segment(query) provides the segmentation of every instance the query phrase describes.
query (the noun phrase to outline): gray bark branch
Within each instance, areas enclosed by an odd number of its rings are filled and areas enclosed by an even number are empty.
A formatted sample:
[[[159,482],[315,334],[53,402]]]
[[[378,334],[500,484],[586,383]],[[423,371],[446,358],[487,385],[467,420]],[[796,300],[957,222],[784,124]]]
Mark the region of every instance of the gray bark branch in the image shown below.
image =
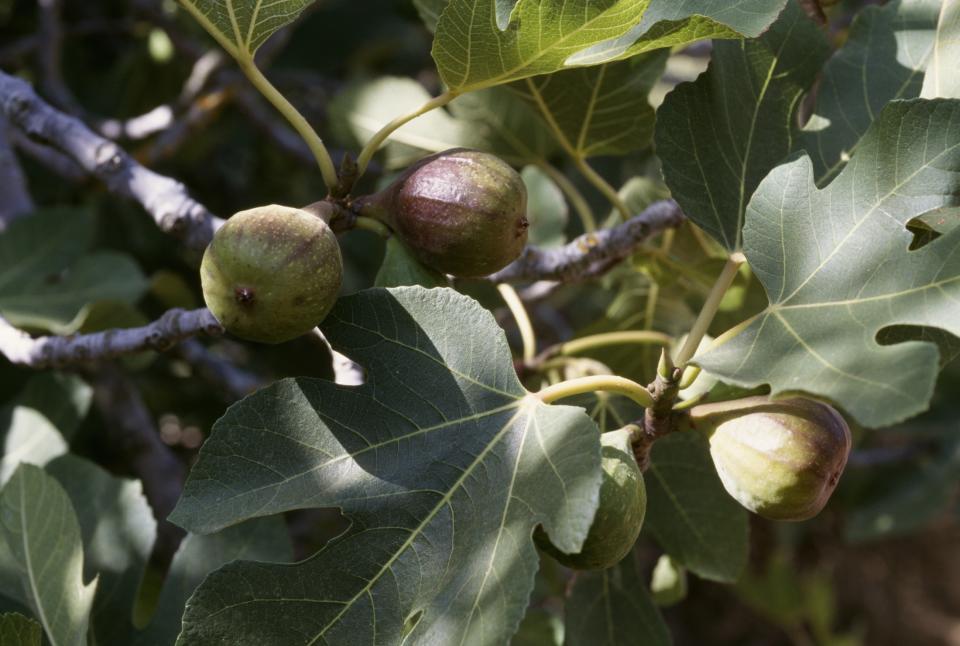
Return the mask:
[[[26,181],[18,160],[11,144],[6,120],[0,114],[0,233],[15,219],[29,213],[33,210],[33,202],[27,188]]]
[[[154,172],[142,166],[114,143],[93,132],[79,120],[55,109],[39,97],[28,83],[0,71],[0,114],[5,115],[11,124],[33,140],[42,142],[71,158],[86,172],[104,182],[113,193],[134,199],[150,214],[161,229],[180,238],[191,248],[202,249],[209,243],[214,231],[223,222],[190,196],[182,183]]]
[[[109,330],[90,334],[63,336],[45,336],[33,338],[0,317],[0,352],[14,364],[35,368],[58,367],[89,363],[151,349],[161,351],[166,350],[183,340],[199,334],[219,335],[223,333],[223,328],[208,309],[187,310],[177,309],[169,310],[160,319],[142,327]]]
[[[518,259],[500,271],[489,276],[485,279],[492,282],[529,282],[547,280],[571,282],[599,274],[620,260],[630,255],[646,240],[665,229],[678,227],[685,219],[680,208],[674,200],[662,200],[652,204],[641,213],[627,221],[612,228],[582,235],[563,247],[546,250],[531,246],[527,247]]]

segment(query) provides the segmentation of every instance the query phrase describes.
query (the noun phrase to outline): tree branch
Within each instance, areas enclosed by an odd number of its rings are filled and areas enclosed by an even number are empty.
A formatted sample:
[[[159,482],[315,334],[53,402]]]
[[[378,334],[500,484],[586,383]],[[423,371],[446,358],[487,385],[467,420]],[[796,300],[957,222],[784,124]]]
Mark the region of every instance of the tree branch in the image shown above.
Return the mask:
[[[672,200],[662,200],[652,204],[644,211],[625,222],[612,228],[582,235],[563,247],[545,250],[530,245],[517,260],[498,272],[485,278],[492,282],[528,282],[544,280],[571,282],[602,273],[617,262],[633,253],[639,245],[652,236],[666,229],[678,227],[685,219],[677,203]]]
[[[103,181],[111,191],[138,201],[153,218],[161,229],[182,239],[191,248],[202,249],[208,244],[214,231],[223,222],[208,212],[205,207],[190,197],[182,183],[156,173],[142,166],[114,143],[94,133],[79,120],[56,110],[37,96],[32,87],[23,80],[0,72],[0,113],[4,114],[12,125],[33,139],[41,141],[67,155],[88,173]]]
[[[177,346],[175,351],[181,358],[192,366],[196,373],[222,390],[226,397],[231,401],[242,398],[264,385],[264,379],[235,365],[231,361],[212,352],[196,339],[192,338],[183,341]]]
[[[88,175],[72,158],[51,147],[33,140],[17,129],[10,129],[8,133],[13,144],[22,152],[61,177],[73,183],[80,184],[88,180]]]
[[[109,330],[90,334],[67,336],[46,336],[33,338],[0,317],[0,350],[12,363],[33,368],[56,367],[87,363],[150,349],[162,351],[189,337],[202,333],[213,335],[223,334],[224,330],[208,309],[188,310],[177,309],[169,310],[160,319],[142,327]]]
[[[144,494],[158,522],[157,538],[153,550],[153,561],[164,567],[168,564],[185,532],[166,520],[180,496],[186,475],[186,466],[161,439],[153,417],[136,386],[115,366],[107,364],[87,376],[94,387],[94,400],[104,420],[104,429],[109,447],[117,453],[142,483]]]
[[[33,203],[27,188],[25,178],[8,136],[8,126],[5,119],[0,115],[0,233],[4,230],[11,221],[28,213],[33,210]]]

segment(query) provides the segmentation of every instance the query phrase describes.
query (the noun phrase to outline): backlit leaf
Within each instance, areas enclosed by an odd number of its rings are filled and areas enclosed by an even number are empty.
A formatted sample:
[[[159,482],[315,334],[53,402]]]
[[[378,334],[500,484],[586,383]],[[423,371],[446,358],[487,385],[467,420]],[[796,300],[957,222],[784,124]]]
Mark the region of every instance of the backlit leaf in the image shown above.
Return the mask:
[[[960,57],[960,3],[955,0],[942,0],[937,28],[930,62],[924,78],[921,96],[925,98],[960,98],[960,67],[956,64]]]
[[[252,59],[254,53],[275,32],[294,21],[306,7],[312,4],[313,0],[180,0],[181,3],[198,21],[233,57],[240,59]]]
[[[442,78],[451,90],[463,92],[557,71],[569,66],[586,66],[615,61],[647,51],[713,37],[732,38],[742,35],[756,36],[771,23],[784,5],[784,0],[706,0],[678,2],[671,0],[451,0],[441,15],[436,30],[433,54]]]
[[[575,156],[583,158],[601,155],[621,155],[641,149],[648,145],[653,134],[654,112],[648,101],[648,96],[654,84],[662,73],[668,52],[660,51],[622,61],[591,67],[567,70],[526,80],[511,86],[521,93],[530,103],[538,108],[552,126],[556,135],[563,140],[565,149]]]

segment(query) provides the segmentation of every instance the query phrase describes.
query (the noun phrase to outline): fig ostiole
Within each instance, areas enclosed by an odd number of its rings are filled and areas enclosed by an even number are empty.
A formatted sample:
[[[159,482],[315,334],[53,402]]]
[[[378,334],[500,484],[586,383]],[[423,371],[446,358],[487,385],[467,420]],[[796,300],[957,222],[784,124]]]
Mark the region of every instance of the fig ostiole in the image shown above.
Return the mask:
[[[602,478],[597,509],[587,536],[579,553],[571,554],[562,552],[551,543],[546,532],[540,526],[534,531],[534,539],[538,547],[562,564],[573,569],[602,569],[611,567],[623,559],[633,548],[642,529],[647,503],[645,486],[641,472],[632,452],[629,432],[621,430],[601,434],[601,456]]]
[[[376,194],[359,198],[352,203],[356,213],[383,221],[404,241],[421,263],[439,272],[464,278],[485,276],[500,270],[519,256],[526,245],[529,224],[526,216],[527,200],[526,187],[520,175],[508,164],[494,155],[469,149],[454,149],[423,158],[409,168],[394,182]]]
[[[847,462],[852,442],[849,427],[841,415],[829,405],[805,398],[773,400],[763,396],[697,406],[690,410],[689,422],[693,428],[708,434],[711,456],[726,491],[748,510],[771,520],[798,521],[813,517],[823,509],[837,485]]]
[[[325,220],[303,210],[277,205],[270,205],[235,213],[216,233],[204,255],[201,266],[201,284],[206,305],[228,332],[243,339],[263,343],[279,343],[290,340],[310,331],[324,319],[337,299],[342,282],[342,261],[338,241]]]

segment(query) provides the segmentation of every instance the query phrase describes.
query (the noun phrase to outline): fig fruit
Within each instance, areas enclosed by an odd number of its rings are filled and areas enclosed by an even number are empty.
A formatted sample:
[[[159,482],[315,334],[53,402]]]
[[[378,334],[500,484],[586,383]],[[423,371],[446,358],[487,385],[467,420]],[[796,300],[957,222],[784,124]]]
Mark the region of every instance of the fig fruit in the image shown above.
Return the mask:
[[[645,486],[641,472],[632,452],[629,433],[624,429],[601,434],[601,462],[603,474],[597,509],[587,537],[580,551],[575,554],[568,554],[561,551],[552,544],[542,527],[538,527],[534,533],[535,542],[540,548],[562,564],[573,569],[602,569],[611,567],[623,559],[630,551],[636,542],[643,524],[647,503]]]
[[[690,413],[690,425],[709,434],[710,451],[719,476],[727,492],[748,510],[773,520],[797,521],[811,518],[822,510],[834,490],[845,467],[851,447],[851,433],[843,417],[833,408],[820,402],[801,398],[773,400],[760,396],[693,407]]]
[[[452,149],[422,159],[409,168],[393,183],[378,193],[354,201],[354,210],[363,215],[381,220],[403,240],[421,263],[437,271],[459,277],[480,277],[496,272],[517,258],[526,246],[528,225],[526,215],[527,193],[522,177],[509,165],[494,155],[468,149]]]
[[[243,339],[265,343],[278,343],[290,340],[308,332],[323,320],[337,299],[342,279],[342,262],[337,237],[323,219],[299,209],[276,205],[270,205],[236,213],[217,232],[205,252],[201,266],[201,284],[206,305],[227,331]]]

